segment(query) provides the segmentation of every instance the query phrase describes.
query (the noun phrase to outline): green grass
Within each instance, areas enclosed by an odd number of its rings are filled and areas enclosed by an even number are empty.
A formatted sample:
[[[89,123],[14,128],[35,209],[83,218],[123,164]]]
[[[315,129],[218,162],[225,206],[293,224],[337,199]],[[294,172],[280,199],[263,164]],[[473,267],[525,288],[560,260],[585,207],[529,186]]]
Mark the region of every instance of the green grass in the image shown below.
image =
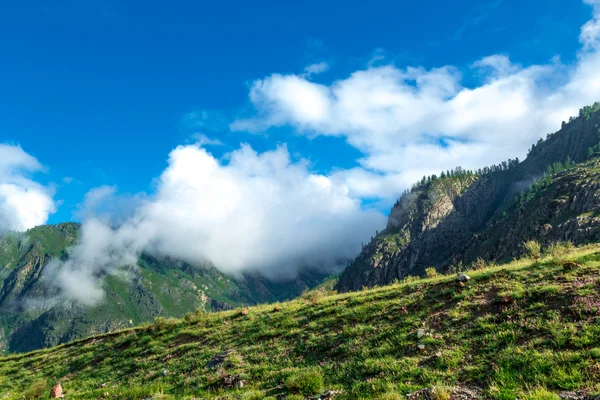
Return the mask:
[[[60,381],[69,399],[142,399],[146,398],[271,399],[283,394],[288,399],[300,399],[329,390],[342,390],[339,399],[397,399],[411,391],[429,387],[439,400],[447,398],[456,382],[483,390],[486,396],[495,399],[556,399],[558,392],[566,390],[587,390],[595,394],[600,388],[600,245],[591,245],[543,255],[538,260],[526,259],[466,272],[471,278],[463,288],[456,283],[454,275],[438,275],[354,293],[336,294],[323,288],[291,302],[253,307],[243,316],[240,309],[217,313],[198,312],[180,320],[160,318],[155,323],[86,339],[49,349],[0,358],[0,398],[47,398],[49,388]],[[207,368],[207,363],[220,354],[223,363],[213,368]]]

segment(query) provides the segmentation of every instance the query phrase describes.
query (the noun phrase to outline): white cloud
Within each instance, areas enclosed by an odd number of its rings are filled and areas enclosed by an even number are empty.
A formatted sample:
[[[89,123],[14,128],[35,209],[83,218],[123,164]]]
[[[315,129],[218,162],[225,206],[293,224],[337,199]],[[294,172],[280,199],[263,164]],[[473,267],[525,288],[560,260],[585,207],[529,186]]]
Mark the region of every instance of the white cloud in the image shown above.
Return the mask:
[[[229,154],[227,163],[215,158],[198,144],[178,147],[170,153],[168,167],[157,181],[156,193],[140,202],[130,217],[120,222],[119,228],[111,228],[105,215],[100,219],[92,212],[84,223],[80,245],[75,247],[67,263],[53,263],[46,275],[50,282],[61,289],[65,297],[86,304],[93,304],[102,298],[101,277],[106,274],[114,274],[124,265],[135,265],[138,255],[143,251],[176,258],[196,264],[209,260],[226,273],[237,274],[246,270],[258,269],[270,278],[291,278],[302,268],[313,267],[331,271],[338,270],[359,251],[362,242],[366,242],[373,233],[385,226],[385,217],[378,212],[362,210],[359,200],[350,195],[347,185],[329,177],[311,173],[305,161],[292,161],[285,146],[259,154],[247,145]],[[87,194],[85,205],[92,210],[105,210],[104,203],[115,204],[115,187],[101,187]]]
[[[310,82],[301,76],[291,75],[286,76],[275,74],[263,81],[256,81],[251,89],[250,98],[254,104],[261,104],[262,118],[251,121],[239,121],[235,124],[237,129],[245,129],[257,131],[263,130],[271,126],[280,126],[286,124],[291,119],[301,126],[305,127],[320,126],[329,115],[330,100],[328,96],[328,89],[324,86]]]
[[[0,144],[0,232],[10,230],[23,231],[46,222],[49,215],[55,211],[55,204],[52,198],[52,190],[30,179],[29,174],[43,170],[43,166],[33,157],[17,146]]]
[[[584,47],[584,49],[588,49],[593,48],[597,49],[600,44],[600,0],[584,0],[585,3],[591,5],[593,8],[593,16],[592,20],[588,21],[582,28],[580,36],[580,40]]]
[[[308,77],[313,75],[318,74],[325,72],[329,69],[329,64],[325,62],[321,62],[319,63],[312,64],[304,68],[304,76]]]
[[[305,76],[275,74],[253,82],[249,97],[257,113],[249,118],[235,121],[230,127],[234,130],[261,131],[273,126],[291,125],[300,133],[310,137],[321,135],[341,137],[364,154],[359,168],[335,173],[336,178],[346,179],[352,194],[369,197],[394,196],[422,174],[430,174],[460,165],[466,168],[477,168],[511,158],[524,156],[528,147],[540,137],[559,128],[560,122],[577,113],[579,108],[600,99],[600,58],[596,44],[600,37],[599,25],[600,0],[585,0],[594,7],[594,18],[581,29],[582,48],[574,65],[562,65],[558,57],[545,64],[524,67],[514,63],[505,55],[493,55],[475,61],[467,73],[482,79],[482,83],[474,87],[464,87],[462,74],[452,65],[428,70],[420,67],[372,66],[326,85],[311,82]]]
[[[222,146],[223,144],[220,140],[211,138],[204,134],[198,133],[192,134],[192,138],[194,142],[201,146]]]
[[[111,186],[105,185],[90,190],[85,196],[83,203],[74,214],[76,218],[81,220],[98,219],[111,226],[118,226],[133,216],[140,205],[143,204],[147,196],[141,193],[135,195],[127,194],[117,194],[117,186]]]

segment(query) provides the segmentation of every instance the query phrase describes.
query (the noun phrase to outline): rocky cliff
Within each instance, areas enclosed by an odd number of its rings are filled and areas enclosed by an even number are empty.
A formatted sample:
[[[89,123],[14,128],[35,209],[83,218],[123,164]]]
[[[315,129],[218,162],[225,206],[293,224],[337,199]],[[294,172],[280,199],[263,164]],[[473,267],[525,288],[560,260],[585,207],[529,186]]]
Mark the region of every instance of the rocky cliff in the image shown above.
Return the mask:
[[[533,239],[546,243],[558,240],[580,243],[598,239],[599,222],[596,214],[600,210],[598,182],[598,158],[600,151],[600,111],[596,107],[583,109],[580,117],[563,124],[562,129],[533,145],[526,160],[520,163],[516,160],[478,171],[456,170],[438,177],[425,178],[402,196],[391,211],[386,229],[373,238],[340,277],[337,287],[341,292],[386,284],[409,275],[423,275],[426,267],[435,267],[439,272],[480,260],[489,261],[507,260],[522,253],[522,241]]]

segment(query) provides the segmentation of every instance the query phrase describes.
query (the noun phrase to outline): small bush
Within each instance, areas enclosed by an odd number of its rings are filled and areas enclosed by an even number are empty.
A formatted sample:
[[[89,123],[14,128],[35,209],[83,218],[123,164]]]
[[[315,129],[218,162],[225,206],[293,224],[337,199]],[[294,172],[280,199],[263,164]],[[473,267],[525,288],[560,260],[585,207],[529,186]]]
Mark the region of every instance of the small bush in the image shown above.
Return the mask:
[[[429,267],[425,269],[425,273],[427,278],[432,278],[438,276],[438,273],[435,267]]]
[[[567,255],[571,252],[573,248],[573,244],[570,242],[554,242],[546,248],[546,253],[553,257],[556,262],[564,262]]]
[[[48,397],[47,393],[49,392],[50,388],[45,380],[39,380],[35,383],[24,392],[22,394],[23,399],[31,400],[36,399],[43,397]]]
[[[112,393],[110,398],[123,399],[136,399],[171,400],[175,399],[172,396],[164,394],[163,386],[155,384],[148,384],[143,386],[131,386],[118,389],[116,392]]]
[[[265,393],[261,391],[250,391],[242,395],[241,399],[244,400],[264,400],[265,398]]]
[[[600,359],[600,348],[593,348],[590,350],[590,354],[592,358],[596,359]]]
[[[174,397],[170,395],[165,394],[161,392],[157,392],[159,393],[154,393],[151,398],[153,400],[174,400]]]
[[[477,260],[472,264],[471,268],[477,270],[481,270],[486,268],[491,265],[488,264],[485,260],[481,258],[477,258]]]
[[[195,311],[196,316],[201,317],[201,316],[205,316],[207,313],[207,311],[203,308],[197,308]]]
[[[523,246],[528,256],[535,260],[539,260],[541,258],[542,252],[541,246],[539,242],[535,240],[530,240],[525,242],[524,241]]]
[[[458,264],[454,265],[451,265],[448,272],[452,274],[457,274],[465,271],[466,269],[464,265],[462,259]]]
[[[535,293],[539,295],[553,295],[560,292],[561,288],[559,285],[553,284],[545,284],[547,285],[542,285],[536,288]]]
[[[167,318],[160,316],[159,316],[155,318],[154,323],[154,328],[157,330],[164,330],[168,328],[171,328],[175,326],[177,322],[177,319],[173,318]]]
[[[301,296],[302,299],[306,300],[310,303],[314,305],[318,304],[319,303],[321,299],[325,297],[325,292],[322,290],[317,289],[313,290],[305,291]]]
[[[184,315],[184,319],[186,323],[191,324],[194,322],[195,318],[195,314],[190,312]]]
[[[301,394],[305,396],[309,396],[318,394],[322,392],[324,387],[324,382],[322,374],[317,371],[310,371],[291,376],[287,379],[285,385],[288,391]]]
[[[452,388],[447,386],[437,385],[439,386],[436,386],[432,387],[431,392],[432,398],[435,400],[449,400],[451,396],[452,392]]]
[[[403,396],[397,393],[386,393],[382,395],[381,395],[375,399],[379,400],[403,400]]]
[[[560,396],[547,390],[543,388],[537,388],[527,393],[526,397],[525,395],[525,400],[560,400]]]
[[[420,277],[416,276],[409,275],[402,279],[401,283],[408,283],[415,282],[420,280]]]

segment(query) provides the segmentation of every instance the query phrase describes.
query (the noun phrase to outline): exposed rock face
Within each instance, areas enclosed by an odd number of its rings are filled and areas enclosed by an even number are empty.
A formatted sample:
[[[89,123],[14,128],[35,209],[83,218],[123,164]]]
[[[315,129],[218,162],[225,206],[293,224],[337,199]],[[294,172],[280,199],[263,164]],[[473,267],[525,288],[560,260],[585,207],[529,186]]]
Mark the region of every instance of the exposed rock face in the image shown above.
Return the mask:
[[[441,179],[414,194],[414,198],[401,201],[392,212],[386,230],[365,247],[357,259],[342,275],[338,284],[338,289],[343,291],[358,290],[365,286],[371,286],[383,284],[412,275],[420,275],[428,266],[439,266],[444,269],[453,257],[457,248],[461,248],[472,239],[474,231],[479,230],[493,210],[493,206],[501,192],[505,191],[507,187],[506,179],[501,175],[498,180],[488,177],[466,176],[448,179]]]
[[[466,174],[454,175],[423,184],[401,198],[391,211],[386,229],[365,246],[357,258],[341,275],[337,287],[339,291],[359,290],[364,287],[387,284],[410,275],[423,275],[426,267],[434,266],[439,271],[446,271],[462,262],[466,265],[480,259],[490,261],[506,260],[521,255],[523,240],[534,239],[546,244],[559,240],[580,243],[600,239],[600,162],[589,154],[589,149],[598,145],[600,138],[600,111],[588,118],[578,118],[564,126],[560,131],[533,147],[527,159],[519,164],[480,175]],[[548,184],[515,206],[515,197],[528,190],[528,185],[543,176],[549,165],[568,160],[582,164],[553,176]]]
[[[532,199],[503,217],[500,217],[480,232],[465,248],[458,251],[465,263],[473,263],[478,257],[486,260],[499,261],[517,257],[523,254],[522,244],[525,240],[534,239],[545,245],[558,241],[569,241],[576,244],[600,240],[600,181],[600,160],[594,160],[559,175],[550,186],[542,190]]]

